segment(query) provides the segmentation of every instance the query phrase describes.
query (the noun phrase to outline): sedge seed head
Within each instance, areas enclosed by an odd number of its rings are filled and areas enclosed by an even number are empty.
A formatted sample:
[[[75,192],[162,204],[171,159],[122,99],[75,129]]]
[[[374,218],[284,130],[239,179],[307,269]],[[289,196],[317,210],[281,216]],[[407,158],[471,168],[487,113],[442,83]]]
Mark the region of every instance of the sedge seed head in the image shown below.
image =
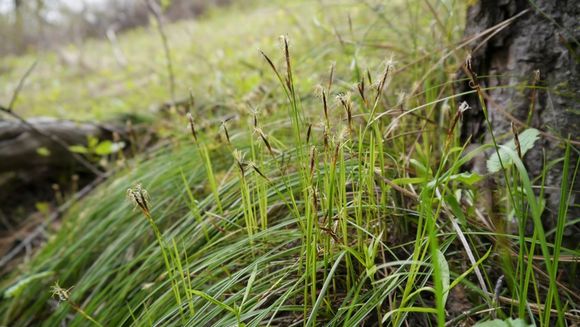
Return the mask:
[[[337,143],[342,143],[346,140],[347,140],[351,132],[350,128],[348,126],[344,126],[340,131],[338,134],[337,139]]]
[[[73,288],[66,289],[61,287],[58,282],[54,282],[56,283],[50,287],[50,291],[53,297],[56,297],[59,301],[60,302],[65,302],[69,301],[70,297],[70,290]]]
[[[223,129],[226,140],[228,144],[231,144],[230,136],[227,127],[227,121],[229,120],[223,120],[221,126]]]
[[[149,212],[150,204],[150,198],[149,194],[146,189],[143,188],[141,184],[136,184],[134,187],[127,189],[127,197],[129,201],[133,204],[135,208],[139,207],[139,208],[145,215],[149,216],[150,210]]]
[[[238,163],[242,163],[244,160],[244,156],[245,156],[243,152],[237,149],[234,149],[232,153],[232,154],[234,158]]]
[[[192,136],[197,143],[197,135],[196,131],[192,114],[189,111],[186,115],[186,116],[188,120],[188,126],[192,134]]]
[[[237,149],[234,149],[232,152],[232,156],[233,156],[239,169],[243,176],[245,173],[245,167],[247,164],[244,160],[244,153]]]
[[[312,130],[312,124],[309,124],[307,130],[306,142],[309,143],[310,141],[311,134]]]
[[[324,87],[320,84],[319,84],[314,87],[314,96],[317,98],[322,99],[323,95],[325,92]]]

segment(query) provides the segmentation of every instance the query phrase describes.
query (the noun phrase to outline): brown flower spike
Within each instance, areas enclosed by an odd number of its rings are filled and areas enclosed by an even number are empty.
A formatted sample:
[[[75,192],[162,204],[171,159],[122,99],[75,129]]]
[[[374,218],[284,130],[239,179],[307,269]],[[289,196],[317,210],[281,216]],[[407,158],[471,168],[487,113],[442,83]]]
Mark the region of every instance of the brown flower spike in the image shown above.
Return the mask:
[[[127,198],[133,203],[135,207],[139,207],[145,216],[150,217],[150,198],[148,192],[143,188],[142,188],[141,184],[136,184],[135,186],[127,190]]]

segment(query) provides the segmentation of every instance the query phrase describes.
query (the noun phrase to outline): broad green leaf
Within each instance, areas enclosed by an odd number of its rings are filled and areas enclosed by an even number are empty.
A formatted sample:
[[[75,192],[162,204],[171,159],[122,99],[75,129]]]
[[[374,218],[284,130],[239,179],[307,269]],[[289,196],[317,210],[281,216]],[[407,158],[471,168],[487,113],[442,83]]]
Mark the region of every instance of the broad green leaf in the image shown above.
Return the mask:
[[[35,203],[35,207],[37,210],[39,212],[45,215],[48,215],[50,212],[50,203],[45,201],[41,202],[37,202]]]
[[[100,142],[95,149],[95,154],[99,155],[100,156],[108,155],[114,153],[115,153],[124,148],[125,144],[124,142],[113,142],[109,140],[105,140],[105,141]]]
[[[452,175],[449,177],[444,176],[439,180],[433,180],[427,184],[428,189],[429,188],[433,188],[435,187],[435,183],[438,182],[439,184],[444,183],[450,181],[458,181],[470,186],[480,181],[483,177],[476,173],[473,173],[465,172],[458,174]]]
[[[494,173],[501,170],[500,158],[501,156],[501,163],[503,163],[504,169],[512,165],[513,161],[503,148],[504,147],[508,148],[513,151],[517,151],[516,145],[514,140],[514,138],[500,147],[497,152],[493,153],[487,162],[487,168],[490,173]],[[539,137],[539,131],[535,129],[531,128],[524,131],[518,135],[519,140],[520,144],[520,148],[522,156],[534,146],[534,144]]]
[[[107,155],[112,153],[112,148],[113,142],[110,141],[110,140],[107,140],[100,142],[96,147],[94,151],[96,155],[102,156]]]
[[[97,146],[99,139],[93,136],[88,136],[87,139],[87,147],[89,148],[93,148]]]
[[[444,290],[443,297],[443,306],[445,306],[449,292],[450,279],[450,275],[449,266],[447,261],[443,253],[439,250],[437,250],[437,258],[441,274],[442,282],[442,289]]]
[[[76,153],[83,154],[84,154],[88,153],[88,149],[84,146],[80,145],[73,145],[68,147],[69,151]]]
[[[37,154],[44,157],[50,156],[51,153],[49,149],[45,147],[40,147],[36,149]]]
[[[453,180],[458,181],[470,186],[478,182],[482,179],[482,176],[476,173],[473,173],[465,172],[460,174],[452,175],[449,180]]]

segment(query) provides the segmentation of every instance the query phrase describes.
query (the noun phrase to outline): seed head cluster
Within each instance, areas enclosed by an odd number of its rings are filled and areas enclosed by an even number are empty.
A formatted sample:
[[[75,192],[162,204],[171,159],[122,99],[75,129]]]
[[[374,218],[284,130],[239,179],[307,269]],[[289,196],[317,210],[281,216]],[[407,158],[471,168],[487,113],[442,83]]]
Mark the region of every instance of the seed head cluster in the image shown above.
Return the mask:
[[[142,211],[145,216],[150,217],[150,198],[148,192],[143,188],[141,184],[136,184],[134,187],[127,189],[127,198],[134,204],[135,208],[138,207]]]
[[[70,289],[66,289],[61,287],[57,281],[55,284],[50,287],[50,291],[51,291],[53,297],[57,297],[60,302],[65,302],[69,301],[70,297]]]

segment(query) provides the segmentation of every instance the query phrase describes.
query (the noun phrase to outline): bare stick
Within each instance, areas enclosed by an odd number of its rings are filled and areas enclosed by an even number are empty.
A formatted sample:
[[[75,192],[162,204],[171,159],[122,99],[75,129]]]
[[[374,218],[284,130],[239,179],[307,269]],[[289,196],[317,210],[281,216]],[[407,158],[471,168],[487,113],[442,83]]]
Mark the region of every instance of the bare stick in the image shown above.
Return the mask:
[[[172,103],[175,103],[175,81],[171,56],[170,50],[167,37],[165,33],[163,25],[161,9],[155,0],[146,0],[147,7],[154,17],[157,24],[157,28],[161,38],[163,46],[166,59],[167,69],[169,77],[169,85]]]
[[[111,45],[113,53],[117,62],[119,66],[123,68],[127,65],[127,61],[125,56],[121,48],[118,43],[115,28],[112,26],[107,29],[106,34],[107,38],[109,41]]]
[[[50,140],[55,144],[69,152],[73,158],[86,168],[97,176],[102,174],[102,172],[92,164],[79,155],[69,150],[69,145],[64,141],[57,136],[52,134],[48,134],[38,129],[33,125],[23,118],[7,108],[0,106],[0,111],[5,113],[11,116],[19,121],[31,131]]]
[[[12,110],[20,92],[23,87],[26,80],[32,72],[36,66],[37,64],[37,63],[36,59],[21,78],[18,83],[14,91],[10,102],[8,106],[9,107],[5,109],[8,111],[12,111]]]

